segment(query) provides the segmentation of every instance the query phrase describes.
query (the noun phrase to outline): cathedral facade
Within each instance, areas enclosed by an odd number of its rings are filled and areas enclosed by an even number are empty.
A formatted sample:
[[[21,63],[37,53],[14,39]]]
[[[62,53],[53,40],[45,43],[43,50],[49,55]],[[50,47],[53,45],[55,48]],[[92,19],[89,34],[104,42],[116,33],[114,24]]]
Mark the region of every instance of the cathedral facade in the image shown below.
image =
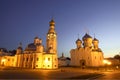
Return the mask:
[[[95,38],[93,40],[92,37],[88,34],[86,33],[82,38],[82,40],[79,39],[79,37],[76,41],[76,48],[75,49],[71,49],[70,51],[71,61],[70,65],[71,63],[71,66],[77,66],[86,67],[84,66],[92,67],[96,67],[103,66],[103,59],[104,59],[102,50],[99,48],[99,40]]]
[[[57,34],[55,30],[55,23],[53,19],[49,22],[49,28],[48,32],[46,36],[46,49],[42,44],[42,39],[41,39],[37,37],[35,37],[33,43],[28,44],[26,48],[25,49],[25,50],[22,49],[22,45],[20,44],[16,51],[16,55],[14,56],[1,56],[0,59],[0,65],[3,66],[21,67],[22,68],[35,68],[50,69],[56,69],[58,68],[58,64],[57,49]]]

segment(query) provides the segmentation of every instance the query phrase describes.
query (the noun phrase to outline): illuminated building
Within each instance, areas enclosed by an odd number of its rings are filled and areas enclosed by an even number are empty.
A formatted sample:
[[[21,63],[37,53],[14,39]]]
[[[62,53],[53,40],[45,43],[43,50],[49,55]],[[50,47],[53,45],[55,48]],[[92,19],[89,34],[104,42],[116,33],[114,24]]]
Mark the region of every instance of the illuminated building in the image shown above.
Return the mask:
[[[15,67],[28,68],[35,68],[50,69],[54,69],[58,68],[57,49],[57,34],[55,30],[55,23],[53,19],[49,22],[49,25],[50,27],[46,36],[46,49],[42,44],[42,39],[41,39],[37,37],[34,38],[34,42],[27,45],[27,46],[23,52],[22,45],[23,44],[20,44],[16,51],[16,55],[14,56],[1,56],[0,59],[0,65],[3,66],[11,66]]]
[[[104,59],[102,50],[100,49],[98,44],[99,42],[100,41],[95,38],[93,40],[92,37],[88,34],[87,33],[83,36],[82,40],[78,39],[76,41],[76,46],[78,46],[74,49],[71,49],[70,53],[71,59],[71,65],[74,66],[81,66],[81,67],[85,66],[96,67],[103,66],[103,59]],[[82,42],[83,40],[83,44]]]

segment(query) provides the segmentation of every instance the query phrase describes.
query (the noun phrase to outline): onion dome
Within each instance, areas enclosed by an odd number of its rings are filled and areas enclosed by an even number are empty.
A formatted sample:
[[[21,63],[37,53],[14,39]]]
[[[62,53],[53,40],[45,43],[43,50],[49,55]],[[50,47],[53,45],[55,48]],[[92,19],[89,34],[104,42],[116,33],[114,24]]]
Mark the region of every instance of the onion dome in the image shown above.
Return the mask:
[[[98,39],[94,38],[93,41],[100,41]]]
[[[76,41],[76,43],[81,42],[82,44],[82,41],[78,38]]]
[[[36,49],[36,45],[34,43],[30,43],[30,45],[29,43],[25,50],[28,51],[35,51]]]
[[[39,39],[37,36],[33,39]]]
[[[87,33],[83,36],[82,40],[84,40],[88,38],[93,38],[88,34]]]

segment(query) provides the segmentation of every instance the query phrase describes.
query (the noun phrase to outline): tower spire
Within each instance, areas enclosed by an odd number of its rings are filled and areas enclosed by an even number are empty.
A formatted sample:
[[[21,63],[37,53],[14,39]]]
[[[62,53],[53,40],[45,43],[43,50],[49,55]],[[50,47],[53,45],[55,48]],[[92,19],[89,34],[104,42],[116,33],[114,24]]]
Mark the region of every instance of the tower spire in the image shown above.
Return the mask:
[[[19,46],[20,47],[22,47],[22,43],[20,41]]]
[[[95,32],[94,34],[94,39],[95,37]]]
[[[84,32],[85,30],[86,34],[89,34],[89,29],[86,27],[84,27]]]
[[[47,34],[47,38],[46,42],[47,50],[49,53],[57,53],[57,34],[55,30],[55,23],[53,19],[51,19],[51,21],[49,23],[50,27]]]
[[[78,40],[79,38],[79,32],[78,34]]]
[[[53,17],[49,23],[50,27],[50,28],[54,28],[55,27],[55,23]]]
[[[62,57],[64,57],[64,53],[62,51]]]

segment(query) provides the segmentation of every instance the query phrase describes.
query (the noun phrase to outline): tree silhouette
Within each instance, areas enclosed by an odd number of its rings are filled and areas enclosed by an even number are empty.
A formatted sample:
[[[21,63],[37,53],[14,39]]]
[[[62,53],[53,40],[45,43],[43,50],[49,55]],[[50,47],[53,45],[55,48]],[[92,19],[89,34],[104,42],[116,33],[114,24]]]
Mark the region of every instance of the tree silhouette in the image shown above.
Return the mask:
[[[120,61],[120,55],[118,54],[114,56],[115,59],[119,59]]]

